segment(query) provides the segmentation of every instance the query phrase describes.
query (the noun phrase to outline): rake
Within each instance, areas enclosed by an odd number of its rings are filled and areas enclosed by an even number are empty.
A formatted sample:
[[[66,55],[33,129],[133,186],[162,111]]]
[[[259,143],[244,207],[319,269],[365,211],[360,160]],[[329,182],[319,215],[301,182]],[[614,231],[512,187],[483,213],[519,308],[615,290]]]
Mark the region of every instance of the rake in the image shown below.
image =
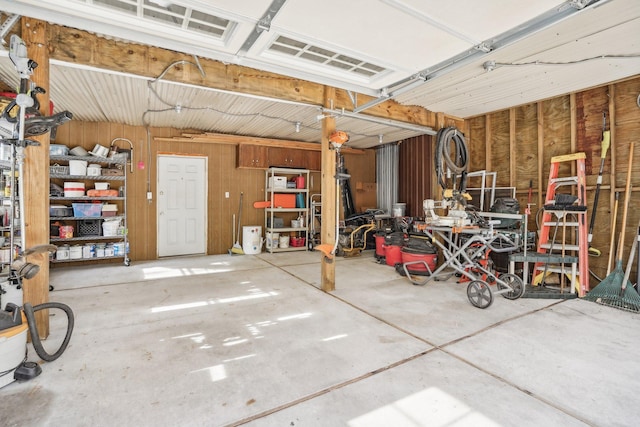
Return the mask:
[[[627,216],[627,210],[629,203],[629,198],[631,191],[631,184],[630,182],[634,143],[632,142],[630,148],[629,161],[625,194],[625,204],[623,214],[622,225],[616,263],[616,268],[582,299],[624,310],[635,312],[640,312],[640,296],[632,287],[627,285],[630,271],[631,264],[637,243],[637,239],[635,239],[628,264],[626,274],[622,269],[622,263],[624,244],[624,234]]]
[[[584,299],[623,310],[634,312],[640,312],[640,296],[629,282],[629,278],[638,241],[636,237],[633,242],[625,272],[622,271],[622,265],[621,256],[619,256],[617,262],[615,270],[588,294]],[[640,227],[640,221],[637,226]]]

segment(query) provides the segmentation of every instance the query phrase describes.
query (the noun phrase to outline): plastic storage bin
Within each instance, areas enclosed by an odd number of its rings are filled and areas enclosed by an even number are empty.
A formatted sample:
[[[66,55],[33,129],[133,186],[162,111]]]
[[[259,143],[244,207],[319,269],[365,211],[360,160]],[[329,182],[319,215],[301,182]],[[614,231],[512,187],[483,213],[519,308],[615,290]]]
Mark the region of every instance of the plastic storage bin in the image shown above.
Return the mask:
[[[75,217],[100,217],[102,212],[102,203],[72,203],[73,211]]]

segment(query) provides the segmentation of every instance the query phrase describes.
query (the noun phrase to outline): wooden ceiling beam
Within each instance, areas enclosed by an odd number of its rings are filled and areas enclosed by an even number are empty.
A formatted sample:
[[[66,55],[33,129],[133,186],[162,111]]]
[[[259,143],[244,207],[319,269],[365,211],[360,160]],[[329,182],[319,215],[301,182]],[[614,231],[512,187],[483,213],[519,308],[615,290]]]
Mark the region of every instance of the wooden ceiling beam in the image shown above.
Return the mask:
[[[180,61],[194,62],[193,56],[161,48],[105,38],[85,31],[57,25],[48,25],[50,59],[151,78],[159,77],[170,64]],[[324,104],[325,85],[320,84],[242,66],[199,57],[199,61],[206,75],[204,78],[195,66],[180,64],[173,67],[163,76],[164,80],[179,82],[199,86],[320,106]],[[364,114],[429,127],[437,129],[436,114],[420,106],[404,106],[390,99],[369,109]],[[352,111],[355,107],[347,91],[335,89],[334,108]],[[357,93],[358,104],[361,105],[375,98]],[[463,126],[464,120],[454,117],[448,119]]]

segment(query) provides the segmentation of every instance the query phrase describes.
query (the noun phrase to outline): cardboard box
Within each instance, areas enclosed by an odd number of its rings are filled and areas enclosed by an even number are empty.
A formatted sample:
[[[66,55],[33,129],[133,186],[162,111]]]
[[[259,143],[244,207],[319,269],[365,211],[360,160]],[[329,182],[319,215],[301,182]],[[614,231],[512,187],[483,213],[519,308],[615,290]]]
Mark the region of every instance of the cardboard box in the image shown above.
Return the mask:
[[[287,181],[286,177],[282,176],[273,176],[268,178],[268,188],[270,189],[287,188]]]
[[[272,196],[274,197],[273,204],[273,208],[296,208],[296,194],[277,194],[277,193]],[[286,186],[286,180],[285,183]]]

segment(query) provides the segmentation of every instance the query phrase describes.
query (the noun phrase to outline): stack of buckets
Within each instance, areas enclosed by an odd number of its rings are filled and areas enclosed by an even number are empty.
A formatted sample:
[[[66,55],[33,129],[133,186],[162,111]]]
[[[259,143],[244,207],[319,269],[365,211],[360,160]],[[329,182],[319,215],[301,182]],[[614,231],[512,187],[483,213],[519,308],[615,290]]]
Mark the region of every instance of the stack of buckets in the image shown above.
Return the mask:
[[[428,237],[423,235],[407,235],[402,232],[395,232],[387,233],[379,231],[375,234],[376,248],[375,257],[380,262],[384,262],[388,265],[395,268],[400,274],[404,274],[403,264],[415,261],[422,261],[428,265],[426,266],[422,263],[413,264],[407,268],[410,274],[421,275],[428,275],[436,269],[437,261],[437,250],[430,241]]]

